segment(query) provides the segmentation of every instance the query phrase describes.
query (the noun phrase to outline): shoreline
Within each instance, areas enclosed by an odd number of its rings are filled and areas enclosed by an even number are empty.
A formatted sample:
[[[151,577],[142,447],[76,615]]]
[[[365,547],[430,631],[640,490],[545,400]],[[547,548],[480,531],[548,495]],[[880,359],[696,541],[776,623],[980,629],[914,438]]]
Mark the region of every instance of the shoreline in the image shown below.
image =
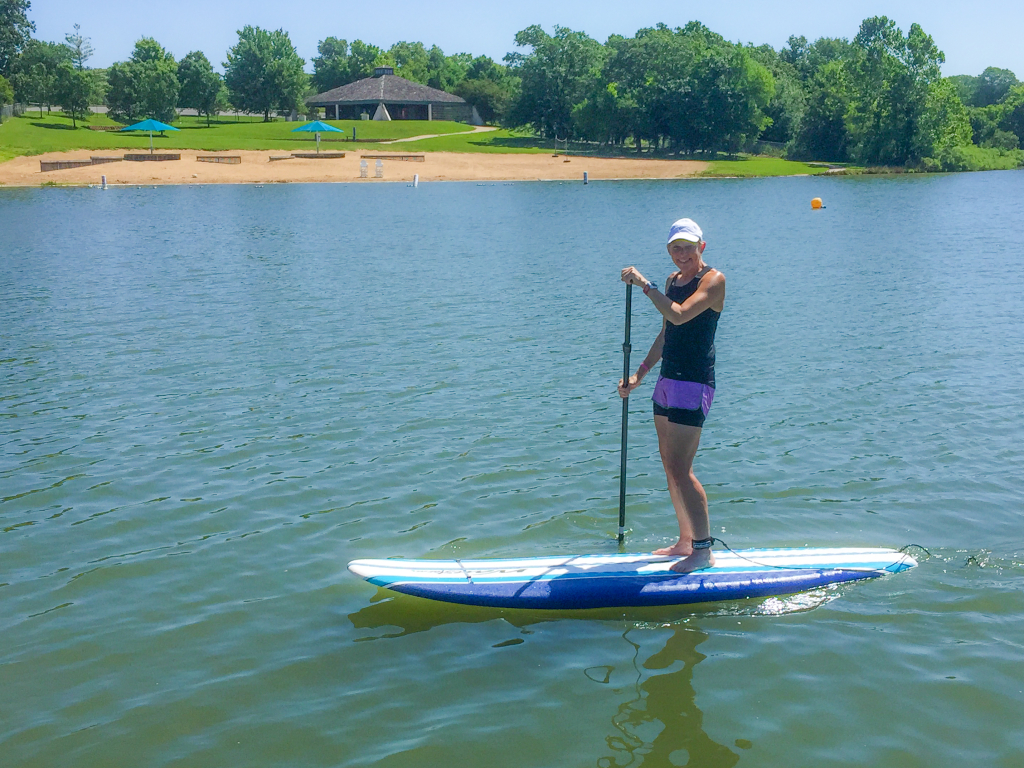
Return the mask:
[[[344,158],[324,159],[289,158],[270,161],[288,155],[282,150],[195,151],[180,149],[181,160],[146,162],[119,161],[45,172],[41,171],[41,162],[84,160],[100,153],[80,150],[17,157],[0,164],[0,187],[79,186],[98,186],[105,175],[108,186],[299,183],[350,183],[413,182],[415,174],[423,182],[449,181],[490,182],[547,181],[582,181],[585,172],[590,180],[678,179],[698,177],[711,164],[703,161],[629,158],[597,158],[556,154],[517,153],[389,152],[366,150],[346,151]],[[197,162],[196,155],[241,157],[239,164]],[[366,154],[367,178],[360,178],[360,160]],[[423,160],[397,160],[387,155],[416,155]],[[383,178],[375,178],[377,156],[382,158]],[[103,155],[114,156],[122,151],[106,150]]]

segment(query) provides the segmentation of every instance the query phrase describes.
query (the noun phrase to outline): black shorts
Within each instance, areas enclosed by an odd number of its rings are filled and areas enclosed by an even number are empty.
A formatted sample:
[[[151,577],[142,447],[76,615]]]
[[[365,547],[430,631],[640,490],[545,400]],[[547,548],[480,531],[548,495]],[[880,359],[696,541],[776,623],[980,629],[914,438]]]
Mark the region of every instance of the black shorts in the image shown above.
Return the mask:
[[[695,427],[702,428],[706,417],[705,413],[700,408],[693,410],[678,408],[670,408],[654,403],[653,406],[655,416],[666,416],[671,423]]]

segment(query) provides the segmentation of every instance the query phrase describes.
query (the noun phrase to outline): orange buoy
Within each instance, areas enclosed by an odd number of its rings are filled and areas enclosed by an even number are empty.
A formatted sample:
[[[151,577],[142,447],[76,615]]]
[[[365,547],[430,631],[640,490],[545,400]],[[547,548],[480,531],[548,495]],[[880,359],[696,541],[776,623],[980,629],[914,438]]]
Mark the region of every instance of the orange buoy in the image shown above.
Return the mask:
[[[821,198],[812,198],[811,205],[812,209],[817,210],[823,208],[823,206]]]

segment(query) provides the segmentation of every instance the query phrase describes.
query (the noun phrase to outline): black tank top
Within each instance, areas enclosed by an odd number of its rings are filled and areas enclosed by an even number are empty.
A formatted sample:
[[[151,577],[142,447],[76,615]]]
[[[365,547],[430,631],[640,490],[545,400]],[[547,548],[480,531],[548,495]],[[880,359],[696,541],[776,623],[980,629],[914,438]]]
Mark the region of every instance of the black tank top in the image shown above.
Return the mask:
[[[666,321],[664,346],[662,357],[661,375],[666,378],[700,383],[715,388],[714,368],[715,358],[714,338],[720,313],[709,308],[698,316],[678,326]],[[681,287],[673,281],[666,294],[673,302],[682,303],[694,293],[702,277],[710,271],[711,267],[705,266],[693,279]]]

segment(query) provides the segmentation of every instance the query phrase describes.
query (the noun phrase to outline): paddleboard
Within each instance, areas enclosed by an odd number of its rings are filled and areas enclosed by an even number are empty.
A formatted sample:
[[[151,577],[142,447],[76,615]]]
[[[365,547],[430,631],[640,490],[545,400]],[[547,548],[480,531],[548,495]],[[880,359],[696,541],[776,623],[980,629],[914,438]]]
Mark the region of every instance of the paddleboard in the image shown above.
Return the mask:
[[[831,584],[878,577],[907,570],[917,565],[915,558],[895,550],[879,548],[787,548],[715,551],[716,566],[684,576],[669,569],[678,558],[641,554],[586,555],[482,560],[433,560],[371,559],[351,561],[347,568],[371,583],[401,593],[448,602],[491,607],[559,610],[672,605],[750,598],[796,593]]]

